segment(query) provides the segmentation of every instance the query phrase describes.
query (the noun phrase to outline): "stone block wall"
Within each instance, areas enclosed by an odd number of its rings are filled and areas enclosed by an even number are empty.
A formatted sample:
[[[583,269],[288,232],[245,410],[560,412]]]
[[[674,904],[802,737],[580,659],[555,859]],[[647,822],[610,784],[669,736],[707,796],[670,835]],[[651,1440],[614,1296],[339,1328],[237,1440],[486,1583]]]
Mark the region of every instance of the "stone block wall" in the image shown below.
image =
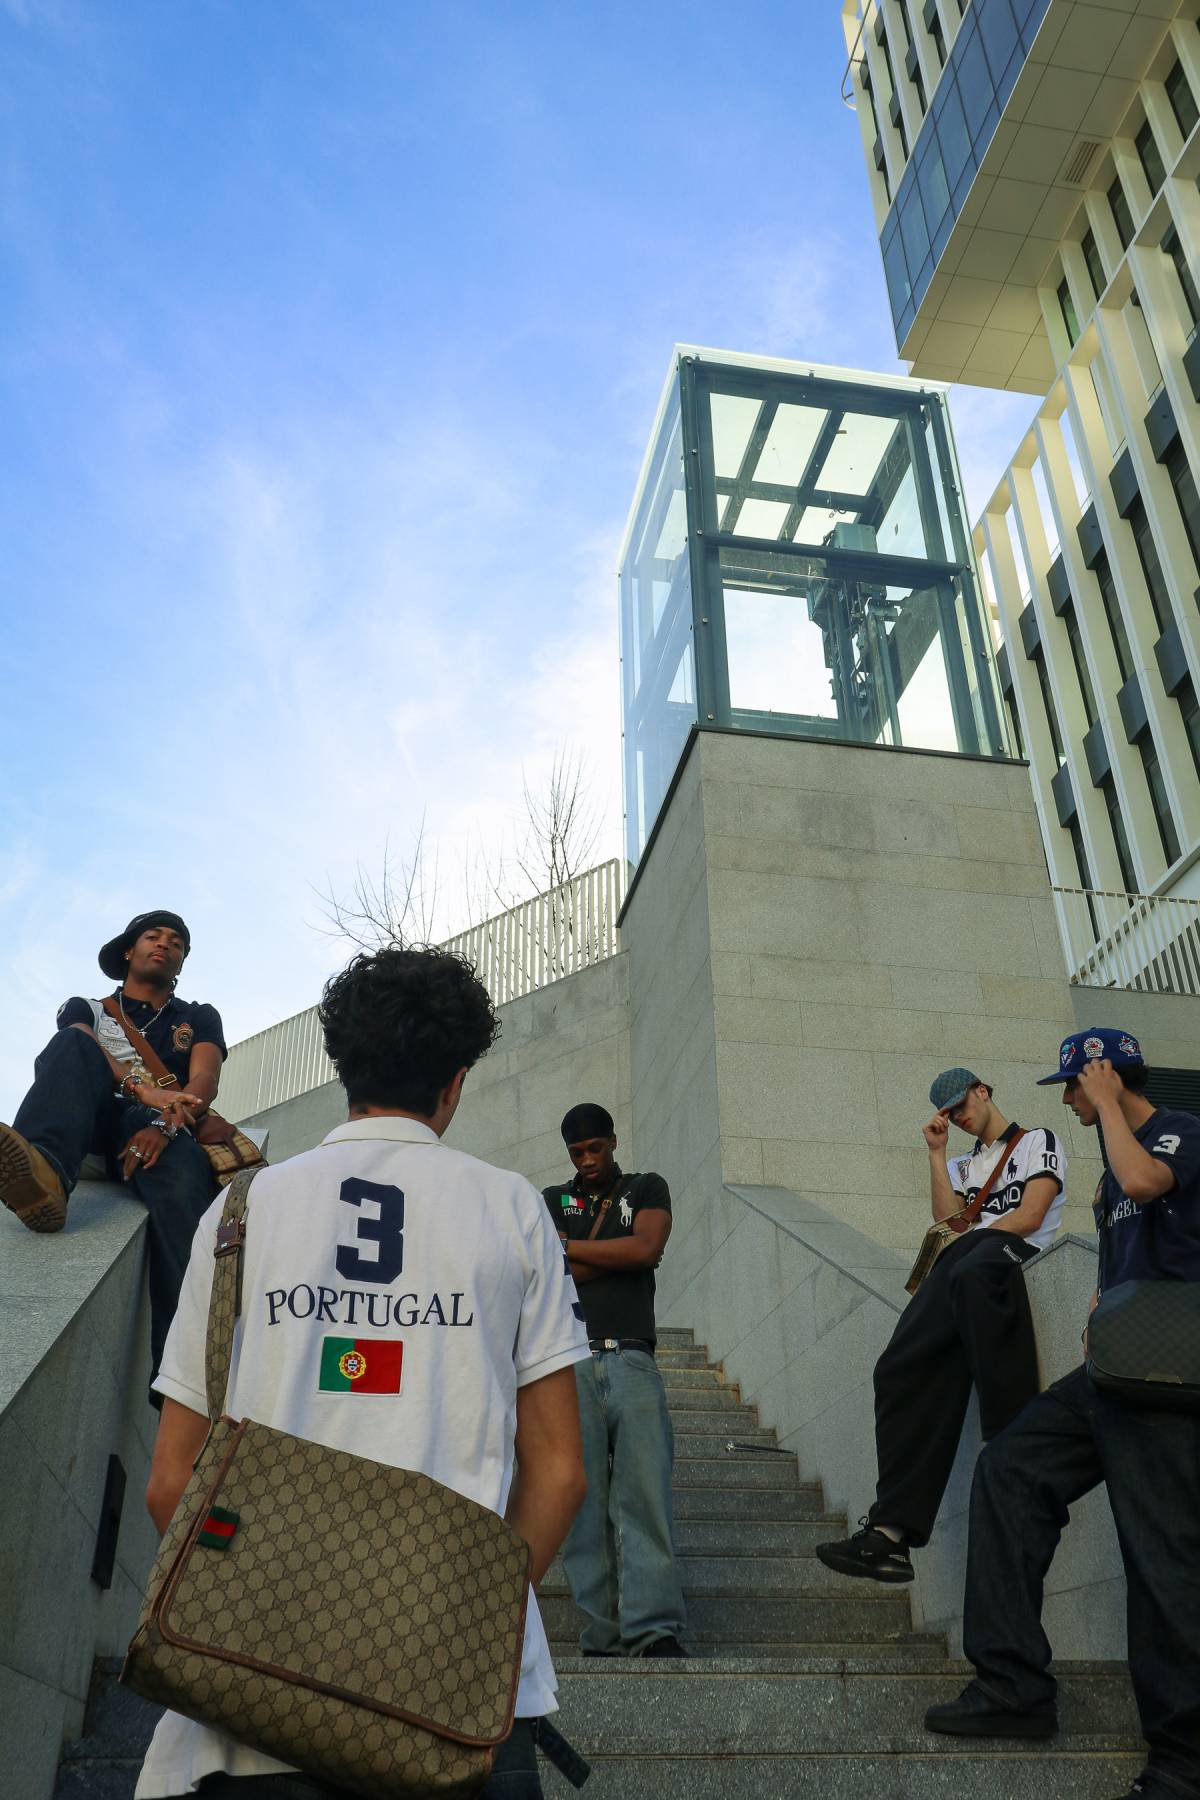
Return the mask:
[[[73,1195],[64,1233],[36,1237],[0,1210],[0,1469],[0,1737],[5,1753],[5,1791],[26,1800],[44,1800],[51,1794],[62,1740],[80,1730],[95,1655],[121,1655],[132,1632],[158,1537],[145,1510],[144,1494],[157,1418],[146,1399],[149,1370],[149,1314],[143,1274],[145,1211],[138,1203],[108,1184],[83,1181]],[[117,1453],[127,1474],[111,1587],[103,1592],[91,1578],[109,1454]]]

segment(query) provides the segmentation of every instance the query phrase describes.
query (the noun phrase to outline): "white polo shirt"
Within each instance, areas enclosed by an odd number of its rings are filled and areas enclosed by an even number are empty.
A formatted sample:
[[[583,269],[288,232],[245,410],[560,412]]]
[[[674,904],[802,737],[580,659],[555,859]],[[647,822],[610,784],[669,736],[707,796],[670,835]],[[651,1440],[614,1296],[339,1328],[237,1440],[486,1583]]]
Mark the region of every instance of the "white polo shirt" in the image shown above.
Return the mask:
[[[995,1144],[984,1146],[978,1139],[969,1155],[947,1159],[952,1189],[969,1202],[975,1198],[1002,1157],[1007,1159],[972,1230],[1004,1224],[1004,1218],[1021,1204],[1027,1182],[1043,1175],[1057,1183],[1057,1191],[1037,1231],[1026,1236],[1025,1241],[1038,1251],[1051,1245],[1057,1233],[1065,1198],[1064,1191],[1067,1161],[1063,1145],[1053,1132],[1042,1128],[1027,1129],[1014,1151],[1008,1146],[1019,1127],[1011,1124]]]
[[[542,1197],[526,1180],[443,1145],[430,1128],[410,1118],[381,1115],[337,1127],[316,1149],[259,1173],[250,1192],[241,1310],[224,1410],[349,1452],[424,1473],[502,1514],[512,1481],[517,1389],[590,1356],[572,1279]],[[203,1777],[220,1770],[239,1777],[279,1772],[284,1765],[169,1711],[157,1727],[136,1790],[136,1800],[159,1800],[192,1792]],[[200,1224],[155,1388],[190,1409],[205,1415],[204,1349],[221,1199],[216,1199]],[[530,1596],[516,1715],[537,1716],[556,1710],[556,1681],[535,1596]]]

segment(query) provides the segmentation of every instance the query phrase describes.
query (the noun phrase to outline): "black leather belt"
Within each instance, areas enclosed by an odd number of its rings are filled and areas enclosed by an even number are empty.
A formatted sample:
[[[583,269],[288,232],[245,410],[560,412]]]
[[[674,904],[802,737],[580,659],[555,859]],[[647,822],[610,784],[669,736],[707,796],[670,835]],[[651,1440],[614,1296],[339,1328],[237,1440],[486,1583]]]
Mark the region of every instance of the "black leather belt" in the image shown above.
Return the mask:
[[[654,1356],[654,1347],[649,1341],[635,1338],[595,1338],[589,1340],[589,1348],[594,1352],[609,1350],[637,1349]]]

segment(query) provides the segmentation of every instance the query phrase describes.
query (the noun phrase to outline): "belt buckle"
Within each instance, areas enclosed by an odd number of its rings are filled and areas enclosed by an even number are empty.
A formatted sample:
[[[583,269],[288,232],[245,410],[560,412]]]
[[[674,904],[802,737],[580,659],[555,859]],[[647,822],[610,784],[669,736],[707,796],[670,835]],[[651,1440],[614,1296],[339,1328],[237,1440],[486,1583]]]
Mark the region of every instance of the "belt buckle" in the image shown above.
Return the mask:
[[[619,1350],[621,1341],[613,1338],[604,1338],[600,1340],[600,1348],[604,1350]]]

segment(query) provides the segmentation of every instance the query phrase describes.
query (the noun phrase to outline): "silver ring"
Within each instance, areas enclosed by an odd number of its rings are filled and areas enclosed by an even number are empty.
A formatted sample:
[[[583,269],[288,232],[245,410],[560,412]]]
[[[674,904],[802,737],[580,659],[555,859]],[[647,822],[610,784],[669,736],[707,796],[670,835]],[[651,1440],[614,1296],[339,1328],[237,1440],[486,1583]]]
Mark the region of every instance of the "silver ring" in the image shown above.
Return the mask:
[[[144,1152],[138,1147],[133,1147],[131,1151],[132,1156],[137,1160],[141,1161],[144,1160]]]

